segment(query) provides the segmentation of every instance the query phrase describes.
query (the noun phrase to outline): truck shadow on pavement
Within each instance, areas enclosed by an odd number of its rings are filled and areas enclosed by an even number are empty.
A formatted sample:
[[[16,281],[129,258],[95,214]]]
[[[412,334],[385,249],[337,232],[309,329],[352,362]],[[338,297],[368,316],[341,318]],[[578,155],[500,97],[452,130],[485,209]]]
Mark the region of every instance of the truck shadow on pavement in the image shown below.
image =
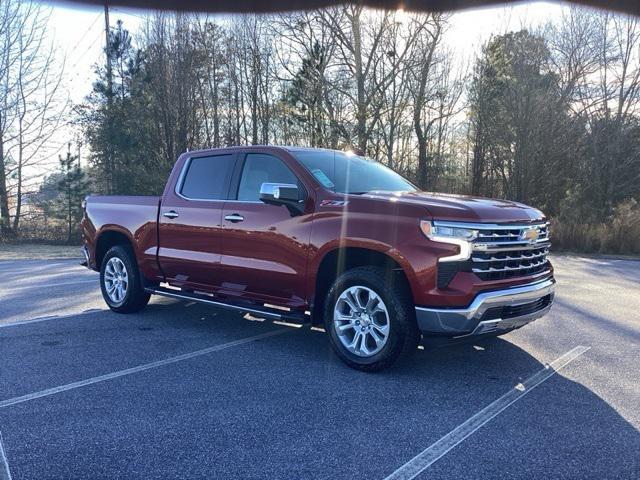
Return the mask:
[[[411,363],[399,364],[380,374],[364,375],[344,367],[323,345],[324,339],[316,339],[312,349],[306,341],[290,350],[288,354],[304,356],[299,363],[315,362],[314,353],[322,364],[312,373],[319,396],[316,405],[330,418],[330,411],[347,403],[375,405],[377,410],[393,413],[384,426],[373,432],[379,448],[395,448],[406,453],[406,461],[524,380],[545,367],[542,363],[523,349],[503,338],[493,338],[470,344],[419,351]],[[543,476],[570,478],[638,478],[640,471],[640,432],[608,403],[588,388],[564,376],[560,371],[487,424],[430,469],[429,478],[539,478]],[[588,361],[589,351],[571,366],[584,369]],[[341,438],[357,450],[358,434]],[[410,444],[416,445],[412,450],[405,447]],[[321,392],[326,392],[329,403]]]
[[[124,478],[182,478],[188,476],[230,478],[383,478],[467,419],[545,366],[540,361],[510,341],[509,337],[484,340],[478,343],[418,351],[413,359],[377,374],[367,374],[346,368],[331,351],[324,333],[307,327],[291,328],[290,332],[116,380],[0,409],[0,425],[13,478],[42,478],[112,476]],[[429,468],[428,478],[637,478],[640,471],[640,435],[637,429],[590,389],[563,376],[563,370],[520,399]],[[123,316],[101,311],[76,318],[19,326],[31,332],[23,342],[42,342],[37,332],[61,330],[61,344],[41,348],[54,358],[62,358],[68,345],[63,338],[75,335],[92,339],[109,325],[110,342],[101,348],[115,349],[103,355],[131,355],[125,361],[130,367],[142,362],[133,349],[115,350],[119,342],[174,342],[184,350],[250,336],[284,326],[246,320],[240,314],[172,301],[154,302],[141,314]],[[2,369],[29,372],[36,368],[23,357],[2,360]],[[571,368],[586,368],[589,352],[571,364]],[[62,363],[47,362],[43,368],[58,369]],[[80,357],[77,340],[72,354]],[[95,324],[95,335],[85,329]],[[385,452],[373,456],[362,452]],[[83,363],[91,362],[95,351]]]

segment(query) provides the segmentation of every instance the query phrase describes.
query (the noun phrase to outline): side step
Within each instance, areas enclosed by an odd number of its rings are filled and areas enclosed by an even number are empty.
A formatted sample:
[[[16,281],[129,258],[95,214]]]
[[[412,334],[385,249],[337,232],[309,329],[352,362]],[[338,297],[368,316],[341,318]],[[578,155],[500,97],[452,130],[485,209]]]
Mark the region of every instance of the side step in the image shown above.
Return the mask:
[[[257,316],[277,320],[298,323],[308,323],[308,317],[303,313],[277,309],[277,308],[264,307],[256,305],[226,302],[219,300],[215,300],[210,296],[206,294],[200,294],[175,290],[159,287],[153,288],[145,288],[145,291],[151,294],[184,300],[193,301],[231,310],[254,314]]]

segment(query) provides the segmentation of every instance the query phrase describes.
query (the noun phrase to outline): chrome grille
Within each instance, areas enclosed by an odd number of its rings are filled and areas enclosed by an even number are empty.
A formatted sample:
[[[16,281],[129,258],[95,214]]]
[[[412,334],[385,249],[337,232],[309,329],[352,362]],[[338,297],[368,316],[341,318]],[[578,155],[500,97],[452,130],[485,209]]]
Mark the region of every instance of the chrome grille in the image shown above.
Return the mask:
[[[483,280],[498,280],[541,273],[548,269],[547,255],[550,247],[548,223],[527,225],[473,225],[479,232],[477,237],[472,244],[472,272]]]

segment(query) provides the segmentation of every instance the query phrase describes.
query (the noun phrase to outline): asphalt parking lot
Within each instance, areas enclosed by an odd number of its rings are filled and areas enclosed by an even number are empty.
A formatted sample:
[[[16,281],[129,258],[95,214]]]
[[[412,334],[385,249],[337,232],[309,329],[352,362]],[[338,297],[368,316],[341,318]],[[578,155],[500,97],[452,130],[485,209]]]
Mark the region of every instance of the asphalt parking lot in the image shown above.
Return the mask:
[[[0,480],[62,478],[280,478],[284,479],[487,478],[569,478],[640,479],[640,261],[559,256],[554,258],[558,288],[555,306],[547,317],[501,338],[447,348],[419,350],[411,364],[401,364],[379,374],[365,374],[347,368],[331,352],[323,332],[305,327],[282,325],[195,304],[157,298],[139,315],[117,315],[105,309],[95,274],[70,261],[0,261]]]

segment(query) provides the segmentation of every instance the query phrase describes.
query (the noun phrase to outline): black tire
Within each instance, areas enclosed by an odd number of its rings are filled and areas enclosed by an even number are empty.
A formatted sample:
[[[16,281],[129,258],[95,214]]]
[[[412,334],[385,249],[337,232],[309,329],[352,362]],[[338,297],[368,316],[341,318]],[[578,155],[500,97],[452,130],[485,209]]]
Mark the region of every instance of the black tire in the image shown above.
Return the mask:
[[[324,307],[324,319],[325,329],[329,337],[330,343],[339,358],[352,368],[369,372],[379,371],[388,367],[399,359],[406,360],[416,351],[421,335],[416,322],[415,311],[408,288],[404,282],[400,281],[394,272],[378,267],[370,267],[359,267],[346,271],[335,280],[327,295]],[[389,331],[386,342],[380,351],[368,357],[359,356],[349,351],[341,341],[334,325],[334,309],[341,294],[351,287],[363,286],[371,290],[382,299],[388,314]]]
[[[141,310],[146,306],[150,298],[150,294],[144,291],[143,281],[135,259],[135,255],[130,247],[125,245],[118,245],[111,248],[105,255],[103,259],[100,271],[100,282],[102,294],[105,301],[111,310],[118,313],[133,313]],[[119,259],[126,269],[127,281],[125,292],[123,298],[114,300],[107,291],[105,279],[105,275],[109,261],[115,258]]]

